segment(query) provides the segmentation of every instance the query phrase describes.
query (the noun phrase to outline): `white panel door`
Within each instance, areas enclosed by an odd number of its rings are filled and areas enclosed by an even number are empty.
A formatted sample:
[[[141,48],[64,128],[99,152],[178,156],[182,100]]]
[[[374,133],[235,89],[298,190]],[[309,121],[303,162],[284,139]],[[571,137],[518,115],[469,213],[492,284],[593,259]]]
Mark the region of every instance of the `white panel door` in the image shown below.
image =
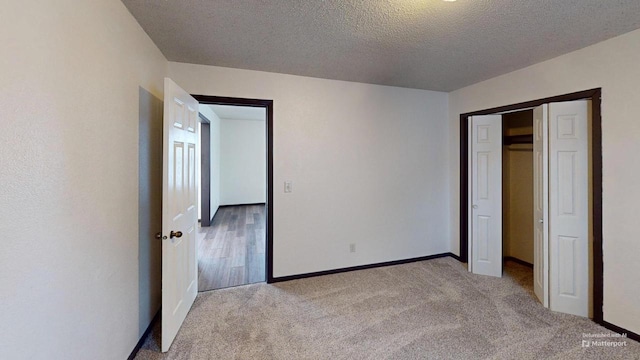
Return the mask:
[[[534,291],[536,296],[545,307],[549,307],[548,278],[549,261],[548,236],[548,175],[548,103],[534,109],[533,114],[534,182],[534,210],[533,214],[534,230]]]
[[[471,164],[471,197],[472,201],[471,208],[471,254],[472,264],[471,268],[473,273],[498,277],[502,277],[502,115],[497,115],[471,116]]]
[[[588,101],[578,101],[549,104],[549,192],[550,294],[550,309],[555,311],[587,317],[588,313],[588,178],[589,171],[588,156]]]
[[[162,232],[162,327],[161,346],[163,353],[168,350],[193,303],[197,294],[197,262],[195,240],[197,225],[197,157],[196,147],[197,141],[198,102],[170,79],[165,78],[164,89],[163,179]]]

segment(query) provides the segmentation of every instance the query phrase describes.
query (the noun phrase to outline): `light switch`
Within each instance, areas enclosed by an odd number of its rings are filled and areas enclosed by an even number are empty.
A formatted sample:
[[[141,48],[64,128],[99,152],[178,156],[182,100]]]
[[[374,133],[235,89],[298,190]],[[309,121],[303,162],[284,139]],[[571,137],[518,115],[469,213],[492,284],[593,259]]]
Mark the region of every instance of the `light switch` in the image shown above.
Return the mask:
[[[284,184],[284,192],[287,193],[291,193],[292,191],[292,182],[290,181],[285,181]]]

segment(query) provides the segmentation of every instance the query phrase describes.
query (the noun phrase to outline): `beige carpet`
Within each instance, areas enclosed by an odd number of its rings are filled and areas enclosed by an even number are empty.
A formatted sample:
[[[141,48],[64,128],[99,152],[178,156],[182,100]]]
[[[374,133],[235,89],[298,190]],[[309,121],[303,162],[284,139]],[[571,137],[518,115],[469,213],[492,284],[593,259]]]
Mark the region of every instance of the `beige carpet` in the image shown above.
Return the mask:
[[[269,285],[264,283],[200,293],[193,307],[169,352],[165,354],[159,352],[159,325],[147,339],[135,359],[640,359],[640,344],[627,338],[625,347],[582,347],[583,333],[612,333],[587,319],[574,316],[554,313],[542,307],[532,294],[532,270],[518,264],[507,263],[504,277],[500,279],[468,274],[464,265],[450,257],[420,262],[305,279]]]

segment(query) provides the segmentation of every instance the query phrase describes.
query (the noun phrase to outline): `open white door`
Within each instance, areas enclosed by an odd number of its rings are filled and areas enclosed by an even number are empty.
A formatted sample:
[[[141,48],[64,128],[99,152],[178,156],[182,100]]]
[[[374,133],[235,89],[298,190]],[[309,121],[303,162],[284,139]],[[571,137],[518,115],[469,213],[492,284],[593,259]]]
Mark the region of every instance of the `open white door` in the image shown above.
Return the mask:
[[[534,291],[536,296],[545,307],[549,307],[548,276],[549,263],[548,232],[548,149],[548,103],[538,107],[533,110],[533,115],[534,181],[534,209],[532,222],[534,222]]]
[[[549,194],[550,294],[550,309],[555,311],[587,317],[588,313],[588,178],[589,171],[588,156],[588,100],[549,104]]]
[[[198,102],[170,79],[165,78],[164,89],[163,180],[162,229],[162,333],[161,346],[163,353],[168,350],[193,303],[197,294],[197,261],[195,241],[197,225],[197,183],[196,179]]]
[[[502,115],[497,115],[471,116],[471,200],[471,224],[472,230],[470,234],[472,267],[472,273],[498,277],[502,277]]]

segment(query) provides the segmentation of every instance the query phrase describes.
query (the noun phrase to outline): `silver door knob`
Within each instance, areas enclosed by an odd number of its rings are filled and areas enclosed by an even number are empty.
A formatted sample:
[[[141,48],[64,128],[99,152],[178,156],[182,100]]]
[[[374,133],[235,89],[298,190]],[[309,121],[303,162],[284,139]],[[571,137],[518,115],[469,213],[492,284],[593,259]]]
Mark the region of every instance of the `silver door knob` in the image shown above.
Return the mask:
[[[474,209],[478,209],[478,205],[474,205],[476,204],[472,205],[473,210]]]
[[[538,222],[542,224],[543,222],[544,224],[544,220],[543,219],[539,219]]]

